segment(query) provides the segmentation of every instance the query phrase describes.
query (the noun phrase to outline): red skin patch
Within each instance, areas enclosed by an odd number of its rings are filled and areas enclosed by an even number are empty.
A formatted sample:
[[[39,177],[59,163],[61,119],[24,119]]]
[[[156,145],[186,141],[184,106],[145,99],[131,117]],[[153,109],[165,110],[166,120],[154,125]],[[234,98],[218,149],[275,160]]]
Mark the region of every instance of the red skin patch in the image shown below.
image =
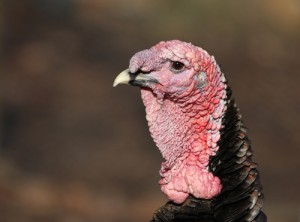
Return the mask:
[[[215,62],[214,58],[201,48],[185,43],[178,41],[172,41],[168,42],[162,42],[148,50],[141,51],[132,58],[129,69],[132,73],[140,70],[151,73],[149,75],[159,80],[160,84],[153,84],[146,88],[141,89],[142,99],[146,108],[146,117],[148,122],[151,135],[165,160],[162,164],[160,172],[161,178],[159,182],[162,190],[168,198],[176,203],[182,203],[191,194],[198,198],[209,199],[214,197],[219,194],[222,188],[219,178],[208,171],[209,157],[215,155],[218,148],[217,142],[220,138],[220,130],[222,126],[222,119],[225,111],[226,87],[224,76]],[[181,73],[175,74],[170,71],[170,61],[179,61],[186,65],[186,69]],[[198,87],[197,73],[205,71],[206,77],[206,83],[200,90]]]

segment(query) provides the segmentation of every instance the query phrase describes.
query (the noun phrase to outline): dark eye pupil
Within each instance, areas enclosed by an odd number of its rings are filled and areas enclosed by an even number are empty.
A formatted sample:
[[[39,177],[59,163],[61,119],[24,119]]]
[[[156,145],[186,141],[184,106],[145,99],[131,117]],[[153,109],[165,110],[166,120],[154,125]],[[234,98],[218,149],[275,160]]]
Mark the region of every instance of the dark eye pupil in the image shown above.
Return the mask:
[[[184,64],[180,62],[174,62],[173,61],[172,66],[173,69],[178,71],[183,69],[184,68]]]

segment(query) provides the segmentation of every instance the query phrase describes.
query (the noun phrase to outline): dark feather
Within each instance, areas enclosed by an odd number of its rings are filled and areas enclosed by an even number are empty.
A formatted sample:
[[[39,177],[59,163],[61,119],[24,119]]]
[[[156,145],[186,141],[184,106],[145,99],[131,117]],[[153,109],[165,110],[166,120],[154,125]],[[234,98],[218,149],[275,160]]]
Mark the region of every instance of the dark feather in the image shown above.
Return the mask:
[[[220,178],[223,187],[221,193],[216,197],[210,200],[198,199],[190,195],[185,202],[179,205],[172,202],[169,202],[156,211],[151,222],[165,222],[169,221],[176,222],[182,222],[186,221],[191,222],[195,221],[202,222],[232,222],[236,221],[253,222],[266,222],[267,218],[261,210],[263,203],[263,199],[262,188],[260,184],[257,166],[251,159],[253,153],[250,142],[247,136],[247,131],[241,120],[241,116],[231,96],[231,91],[229,87],[227,90],[227,109],[223,121],[223,128],[221,131],[221,138],[218,143],[219,147],[217,154],[210,159],[209,169],[212,173]]]

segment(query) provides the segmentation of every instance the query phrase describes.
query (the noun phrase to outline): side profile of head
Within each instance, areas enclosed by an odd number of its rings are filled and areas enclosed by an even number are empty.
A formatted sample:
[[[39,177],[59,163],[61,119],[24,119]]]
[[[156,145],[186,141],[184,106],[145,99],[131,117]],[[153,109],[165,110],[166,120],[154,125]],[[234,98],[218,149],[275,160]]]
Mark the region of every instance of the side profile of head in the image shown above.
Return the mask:
[[[221,78],[220,70],[213,57],[209,55],[206,51],[189,43],[173,40],[174,41],[162,42],[149,49],[138,52],[131,58],[129,68],[120,77],[116,79],[114,85],[121,84],[129,84],[151,89],[160,99],[164,96],[175,98],[183,98],[188,92],[200,90],[204,91],[208,90],[212,87],[218,87],[217,85],[216,78]]]
[[[121,73],[115,80],[114,86],[122,83],[141,87],[142,99],[146,108],[146,117],[148,121],[150,132],[165,161],[162,165],[160,172],[162,178],[159,183],[163,192],[173,201],[177,203],[182,203],[190,193],[196,197],[208,199],[217,195],[222,187],[219,178],[213,175],[208,169],[209,158],[214,155],[218,149],[217,143],[220,137],[220,130],[222,126],[222,118],[226,109],[226,80],[215,61],[214,57],[209,55],[206,51],[189,43],[173,40],[174,41],[161,42],[149,49],[138,52],[131,58],[129,68]]]

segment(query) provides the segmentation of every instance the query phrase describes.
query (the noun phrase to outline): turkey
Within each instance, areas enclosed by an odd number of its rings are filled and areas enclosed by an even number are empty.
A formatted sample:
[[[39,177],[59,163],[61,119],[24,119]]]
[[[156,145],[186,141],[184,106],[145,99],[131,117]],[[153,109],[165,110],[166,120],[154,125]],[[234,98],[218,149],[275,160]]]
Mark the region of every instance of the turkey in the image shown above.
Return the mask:
[[[161,178],[159,182],[162,191],[169,200],[166,204],[158,209],[153,215],[152,222],[180,221],[217,222],[248,221],[264,222],[268,220],[261,210],[263,203],[263,196],[257,166],[252,160],[252,148],[240,115],[225,77],[221,71],[214,58],[201,48],[188,43],[176,40],[159,43],[149,49],[138,52],[131,58],[129,68],[120,73],[115,80],[113,86],[120,84],[127,84],[140,87],[141,95],[146,111],[146,117],[151,135],[164,159],[160,171]]]

